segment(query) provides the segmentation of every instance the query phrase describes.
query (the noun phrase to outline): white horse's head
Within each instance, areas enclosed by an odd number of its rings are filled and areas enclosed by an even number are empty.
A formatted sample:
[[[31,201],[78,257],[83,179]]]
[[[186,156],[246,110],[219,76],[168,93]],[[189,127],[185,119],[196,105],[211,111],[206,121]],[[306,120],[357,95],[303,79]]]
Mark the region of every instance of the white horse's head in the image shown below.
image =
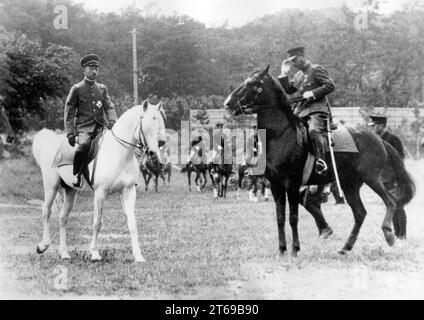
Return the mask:
[[[145,141],[141,141],[146,144],[149,152],[157,156],[160,162],[164,163],[165,159],[163,159],[159,148],[165,144],[166,140],[165,123],[166,117],[161,105],[151,107],[145,108],[143,105],[141,124],[142,135]],[[137,136],[136,138],[138,139],[141,137]],[[140,133],[136,133],[137,135]]]

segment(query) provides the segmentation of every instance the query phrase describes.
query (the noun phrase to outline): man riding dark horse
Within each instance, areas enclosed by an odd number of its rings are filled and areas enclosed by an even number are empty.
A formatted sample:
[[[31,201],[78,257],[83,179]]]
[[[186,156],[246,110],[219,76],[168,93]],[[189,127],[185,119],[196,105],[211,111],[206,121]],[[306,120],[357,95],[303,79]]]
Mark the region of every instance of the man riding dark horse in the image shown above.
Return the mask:
[[[80,62],[83,69],[84,80],[72,86],[66,101],[64,116],[65,130],[69,143],[73,148],[76,142],[78,146],[75,153],[73,173],[76,178],[72,186],[79,187],[83,186],[81,176],[85,166],[91,143],[96,136],[102,131],[104,127],[111,129],[116,121],[117,117],[114,105],[111,100],[105,85],[95,81],[99,73],[99,57],[94,54],[88,54],[81,59]]]
[[[308,123],[309,135],[313,146],[313,150],[317,159],[315,167],[318,174],[324,174],[327,170],[327,165],[325,161],[325,143],[326,139],[324,135],[327,129],[327,123],[330,117],[330,110],[327,95],[334,91],[335,85],[333,80],[322,66],[314,64],[305,59],[305,47],[296,47],[287,51],[288,57],[282,64],[280,76],[278,78],[282,86],[288,94],[292,94],[296,93],[296,98],[304,98],[303,102],[295,109],[294,114]],[[289,78],[291,67],[302,72],[297,73],[292,82]]]

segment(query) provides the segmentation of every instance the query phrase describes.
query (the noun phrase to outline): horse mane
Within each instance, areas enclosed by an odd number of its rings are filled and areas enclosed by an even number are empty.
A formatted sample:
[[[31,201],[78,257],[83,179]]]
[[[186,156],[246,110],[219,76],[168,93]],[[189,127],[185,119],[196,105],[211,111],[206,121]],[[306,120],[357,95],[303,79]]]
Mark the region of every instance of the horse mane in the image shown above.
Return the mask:
[[[279,104],[278,106],[280,110],[284,112],[288,118],[290,123],[294,125],[298,124],[299,120],[294,114],[291,107],[290,103],[290,99],[286,93],[284,89],[278,80],[274,77],[270,75],[268,75],[274,87],[275,91],[277,94],[277,96]]]

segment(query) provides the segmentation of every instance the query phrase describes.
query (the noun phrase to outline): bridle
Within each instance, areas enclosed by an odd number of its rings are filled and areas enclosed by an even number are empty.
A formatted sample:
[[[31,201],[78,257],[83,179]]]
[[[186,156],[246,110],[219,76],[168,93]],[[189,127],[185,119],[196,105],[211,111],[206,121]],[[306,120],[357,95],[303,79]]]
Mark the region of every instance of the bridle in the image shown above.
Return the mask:
[[[255,85],[254,85],[243,96],[235,100],[235,103],[236,101],[238,107],[238,111],[243,115],[250,114],[245,112],[245,110],[249,105],[248,101],[247,100],[251,101],[255,101],[259,99],[259,97],[263,94],[264,90],[261,86]],[[249,78],[247,81],[246,79],[245,85],[249,82]],[[233,94],[237,94],[238,89],[237,91]],[[261,84],[263,83],[261,79]]]
[[[143,156],[144,154],[149,153],[149,149],[147,145],[146,140],[142,127],[143,111],[140,116],[139,125],[139,130],[138,134],[139,138],[139,142],[138,144],[134,144],[123,139],[117,136],[113,130],[113,127],[111,130],[112,135],[115,139],[120,144],[127,149],[134,148],[140,152],[139,156]],[[134,131],[134,133],[137,128],[137,125]]]

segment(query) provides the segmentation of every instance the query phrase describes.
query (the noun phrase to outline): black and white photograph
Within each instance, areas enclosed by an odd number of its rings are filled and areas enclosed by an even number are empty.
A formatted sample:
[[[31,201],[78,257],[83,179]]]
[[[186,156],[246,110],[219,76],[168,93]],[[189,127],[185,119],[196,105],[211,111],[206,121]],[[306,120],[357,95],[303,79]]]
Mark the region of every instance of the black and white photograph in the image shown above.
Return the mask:
[[[259,317],[265,310],[259,300],[424,300],[424,0],[120,0],[0,0],[0,300],[160,300],[169,302],[158,310],[163,317],[190,318],[222,315]],[[189,304],[200,300],[211,302],[203,309]]]

